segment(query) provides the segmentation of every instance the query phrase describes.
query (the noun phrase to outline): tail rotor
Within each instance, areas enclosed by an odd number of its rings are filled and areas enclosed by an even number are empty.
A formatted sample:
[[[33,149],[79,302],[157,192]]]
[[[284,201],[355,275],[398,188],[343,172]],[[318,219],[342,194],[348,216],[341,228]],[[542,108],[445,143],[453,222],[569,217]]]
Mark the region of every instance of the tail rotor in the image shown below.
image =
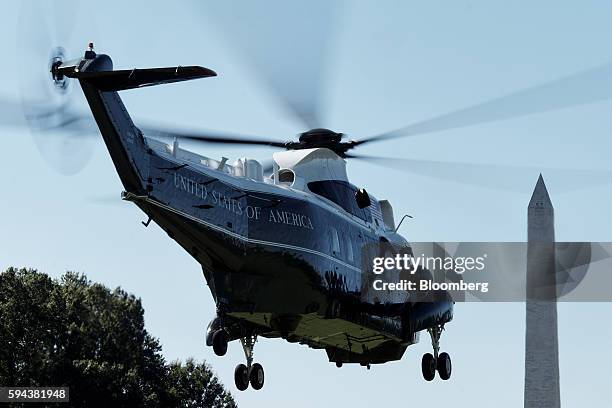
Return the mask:
[[[38,150],[46,162],[61,174],[69,175],[76,174],[86,166],[93,153],[96,128],[93,118],[78,106],[85,106],[82,95],[75,91],[73,82],[62,76],[53,74],[53,67],[71,59],[67,50],[76,50],[82,48],[82,40],[86,32],[91,35],[92,31],[91,17],[87,17],[87,26],[81,27],[83,19],[76,18],[79,12],[79,1],[55,1],[46,2],[28,1],[22,3],[19,25],[19,48],[23,62],[19,78],[23,113]],[[74,43],[73,38],[81,38],[81,47]]]

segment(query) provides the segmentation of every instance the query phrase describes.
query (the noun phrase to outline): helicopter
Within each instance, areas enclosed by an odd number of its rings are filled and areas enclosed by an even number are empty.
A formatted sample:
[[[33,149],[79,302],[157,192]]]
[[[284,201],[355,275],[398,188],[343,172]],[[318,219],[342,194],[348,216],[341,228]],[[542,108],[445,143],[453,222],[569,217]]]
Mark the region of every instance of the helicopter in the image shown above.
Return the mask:
[[[208,326],[206,340],[217,355],[224,356],[230,341],[240,340],[247,362],[235,368],[235,384],[239,390],[263,388],[265,373],[261,364],[253,362],[254,345],[258,336],[283,339],[326,351],[329,360],[340,367],[345,363],[358,363],[364,366],[400,359],[408,346],[418,341],[418,331],[427,330],[431,334],[434,354],[425,353],[422,363],[423,376],[430,382],[438,372],[445,381],[451,376],[451,361],[448,353],[439,353],[440,333],[453,316],[453,303],[450,297],[434,302],[392,302],[385,293],[373,294],[366,286],[363,248],[383,242],[401,251],[411,252],[409,244],[396,230],[391,203],[378,199],[350,183],[346,170],[346,159],[352,156],[349,151],[364,142],[342,141],[342,134],[320,128],[302,133],[296,143],[175,134],[172,145],[149,137],[133,123],[118,94],[122,90],[216,76],[214,71],[196,65],[146,69],[114,70],[110,56],[95,53],[91,42],[82,58],[65,62],[57,55],[50,64],[51,78],[59,89],[70,79],[78,79],[124,188],[122,198],[135,204],[149,217],[146,226],[153,221],[202,265],[203,274],[216,303],[217,316]],[[180,148],[179,139],[248,144],[265,144],[286,149],[273,155],[274,161],[270,175],[257,160],[242,158],[229,165],[227,157],[217,160]]]
[[[450,379],[452,366],[449,354],[440,351],[440,335],[453,316],[453,301],[445,294],[429,302],[393,298],[369,290],[369,259],[383,247],[396,252],[411,252],[410,243],[398,233],[392,206],[387,200],[380,200],[350,182],[346,169],[347,160],[361,160],[415,171],[420,165],[426,173],[454,172],[458,166],[413,159],[393,159],[355,154],[353,150],[370,143],[515,117],[608,98],[608,93],[576,99],[519,103],[536,98],[538,92],[561,88],[610,71],[608,66],[558,80],[551,83],[374,136],[349,141],[345,135],[322,127],[307,97],[290,103],[292,111],[312,129],[301,133],[295,142],[215,133],[190,133],[135,125],[117,93],[124,90],[216,76],[215,71],[197,66],[179,66],[163,68],[114,70],[110,56],[96,53],[90,43],[83,57],[69,61],[63,48],[53,48],[46,64],[49,87],[59,95],[64,95],[72,79],[79,82],[94,118],[81,116],[62,108],[39,113],[24,106],[30,127],[46,127],[77,133],[93,124],[102,136],[123,185],[122,198],[137,205],[148,217],[145,226],[155,222],[202,266],[203,275],[216,305],[216,316],[206,328],[206,342],[218,356],[225,356],[229,342],[239,341],[245,353],[246,364],[238,364],[233,375],[237,389],[262,389],[265,377],[262,364],[254,362],[254,348],[257,337],[278,338],[325,351],[330,362],[340,367],[351,362],[365,367],[401,359],[407,348],[419,341],[419,332],[428,331],[434,352],[424,354],[421,364],[422,377],[431,382],[437,373],[444,380]],[[231,164],[228,158],[213,159],[182,148],[181,140],[227,145],[264,146],[284,150],[274,153],[271,165],[244,156]]]

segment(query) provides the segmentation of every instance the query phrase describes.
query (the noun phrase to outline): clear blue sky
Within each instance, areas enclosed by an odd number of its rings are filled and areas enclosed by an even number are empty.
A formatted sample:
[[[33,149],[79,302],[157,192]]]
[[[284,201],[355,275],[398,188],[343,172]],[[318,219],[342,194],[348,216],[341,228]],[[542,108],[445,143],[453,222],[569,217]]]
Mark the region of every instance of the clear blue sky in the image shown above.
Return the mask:
[[[277,340],[261,339],[254,352],[266,371],[266,385],[262,391],[236,392],[233,383],[233,368],[245,358],[238,344],[232,343],[225,358],[216,357],[204,344],[204,327],[214,315],[214,305],[199,266],[155,225],[145,229],[139,222],[145,218],[133,205],[119,201],[120,184],[102,143],[94,140],[92,161],[79,175],[68,177],[57,174],[41,159],[28,131],[19,126],[1,127],[3,180],[0,204],[0,269],[11,265],[34,267],[58,277],[67,269],[86,273],[90,279],[126,289],[143,299],[148,330],[160,339],[167,359],[206,358],[242,406],[354,406],[417,404],[515,407],[523,404],[524,304],[457,304],[455,318],[442,337],[442,348],[453,356],[453,379],[425,384],[420,375],[420,356],[431,349],[428,337],[408,350],[403,360],[366,370],[356,365],[338,369],[327,361],[325,353]],[[612,5],[593,0],[573,3],[482,1],[444,2],[343,2],[339,6],[326,77],[326,126],[358,138],[414,122],[612,61],[610,48]],[[218,78],[127,92],[122,96],[134,117],[170,124],[266,135],[289,140],[299,129],[284,115],[280,104],[214,24],[215,19],[206,3],[105,2],[82,8],[95,15],[97,51],[112,54],[116,68],[198,64],[218,71]],[[612,149],[612,102],[602,102],[565,110],[377,144],[364,153],[451,161],[610,170],[609,153]],[[526,186],[522,194],[497,191],[394,171],[355,162],[348,165],[351,179],[378,197],[392,201],[398,219],[405,212],[414,216],[401,230],[411,241],[520,241],[526,239],[526,207],[538,174],[507,174]],[[612,331],[608,324],[611,304],[559,304],[559,316],[562,405],[567,406],[607,404]],[[567,181],[544,173],[555,208],[558,241],[610,241],[612,186],[606,185],[563,194]],[[30,60],[17,46],[19,1],[4,3],[0,26],[3,53],[1,98],[19,100],[19,74]],[[269,150],[228,150],[198,147],[202,155],[267,157]],[[72,55],[80,53],[93,34],[87,33],[70,44]],[[262,13],[277,13],[272,5],[262,2]],[[464,176],[475,179],[487,176],[476,172]]]

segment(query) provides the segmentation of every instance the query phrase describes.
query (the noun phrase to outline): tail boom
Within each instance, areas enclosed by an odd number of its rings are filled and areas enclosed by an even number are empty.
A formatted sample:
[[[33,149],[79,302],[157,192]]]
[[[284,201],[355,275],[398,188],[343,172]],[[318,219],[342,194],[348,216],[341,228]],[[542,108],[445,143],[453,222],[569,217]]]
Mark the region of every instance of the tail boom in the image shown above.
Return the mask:
[[[139,195],[146,195],[148,186],[148,161],[149,150],[141,131],[134,124],[117,91],[215,76],[215,72],[206,68],[194,66],[123,70],[113,70],[112,58],[103,54],[97,54],[91,49],[85,53],[84,58],[63,63],[59,61],[51,66],[51,73],[55,81],[62,80],[66,77],[78,79],[123,185],[128,192]]]

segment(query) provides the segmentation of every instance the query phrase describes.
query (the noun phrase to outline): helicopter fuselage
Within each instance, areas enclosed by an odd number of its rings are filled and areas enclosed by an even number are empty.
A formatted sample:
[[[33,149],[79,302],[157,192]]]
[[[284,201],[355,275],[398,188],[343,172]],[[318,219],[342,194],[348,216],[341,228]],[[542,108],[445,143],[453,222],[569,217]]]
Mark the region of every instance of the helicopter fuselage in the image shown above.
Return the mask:
[[[382,240],[393,243],[399,250],[409,248],[408,243],[393,231],[385,231],[378,215],[365,220],[348,212],[325,198],[280,182],[277,168],[272,181],[249,176],[248,161],[233,166],[180,149],[177,142],[170,145],[148,138],[134,125],[117,92],[140,77],[132,73],[116,80],[122,88],[110,81],[106,73],[113,72],[109,56],[99,55],[74,63],[78,70],[71,71],[71,65],[62,66],[63,74],[78,78],[125,190],[123,198],[133,202],[199,263],[217,306],[217,313],[233,338],[240,338],[247,331],[267,337],[281,337],[289,341],[326,349],[330,360],[339,362],[380,363],[401,358],[407,346],[418,341],[418,331],[447,322],[452,318],[452,300],[417,304],[412,303],[397,293],[374,292],[371,288],[368,260],[372,257],[371,249]],[[380,211],[377,200],[372,199],[372,212]]]

